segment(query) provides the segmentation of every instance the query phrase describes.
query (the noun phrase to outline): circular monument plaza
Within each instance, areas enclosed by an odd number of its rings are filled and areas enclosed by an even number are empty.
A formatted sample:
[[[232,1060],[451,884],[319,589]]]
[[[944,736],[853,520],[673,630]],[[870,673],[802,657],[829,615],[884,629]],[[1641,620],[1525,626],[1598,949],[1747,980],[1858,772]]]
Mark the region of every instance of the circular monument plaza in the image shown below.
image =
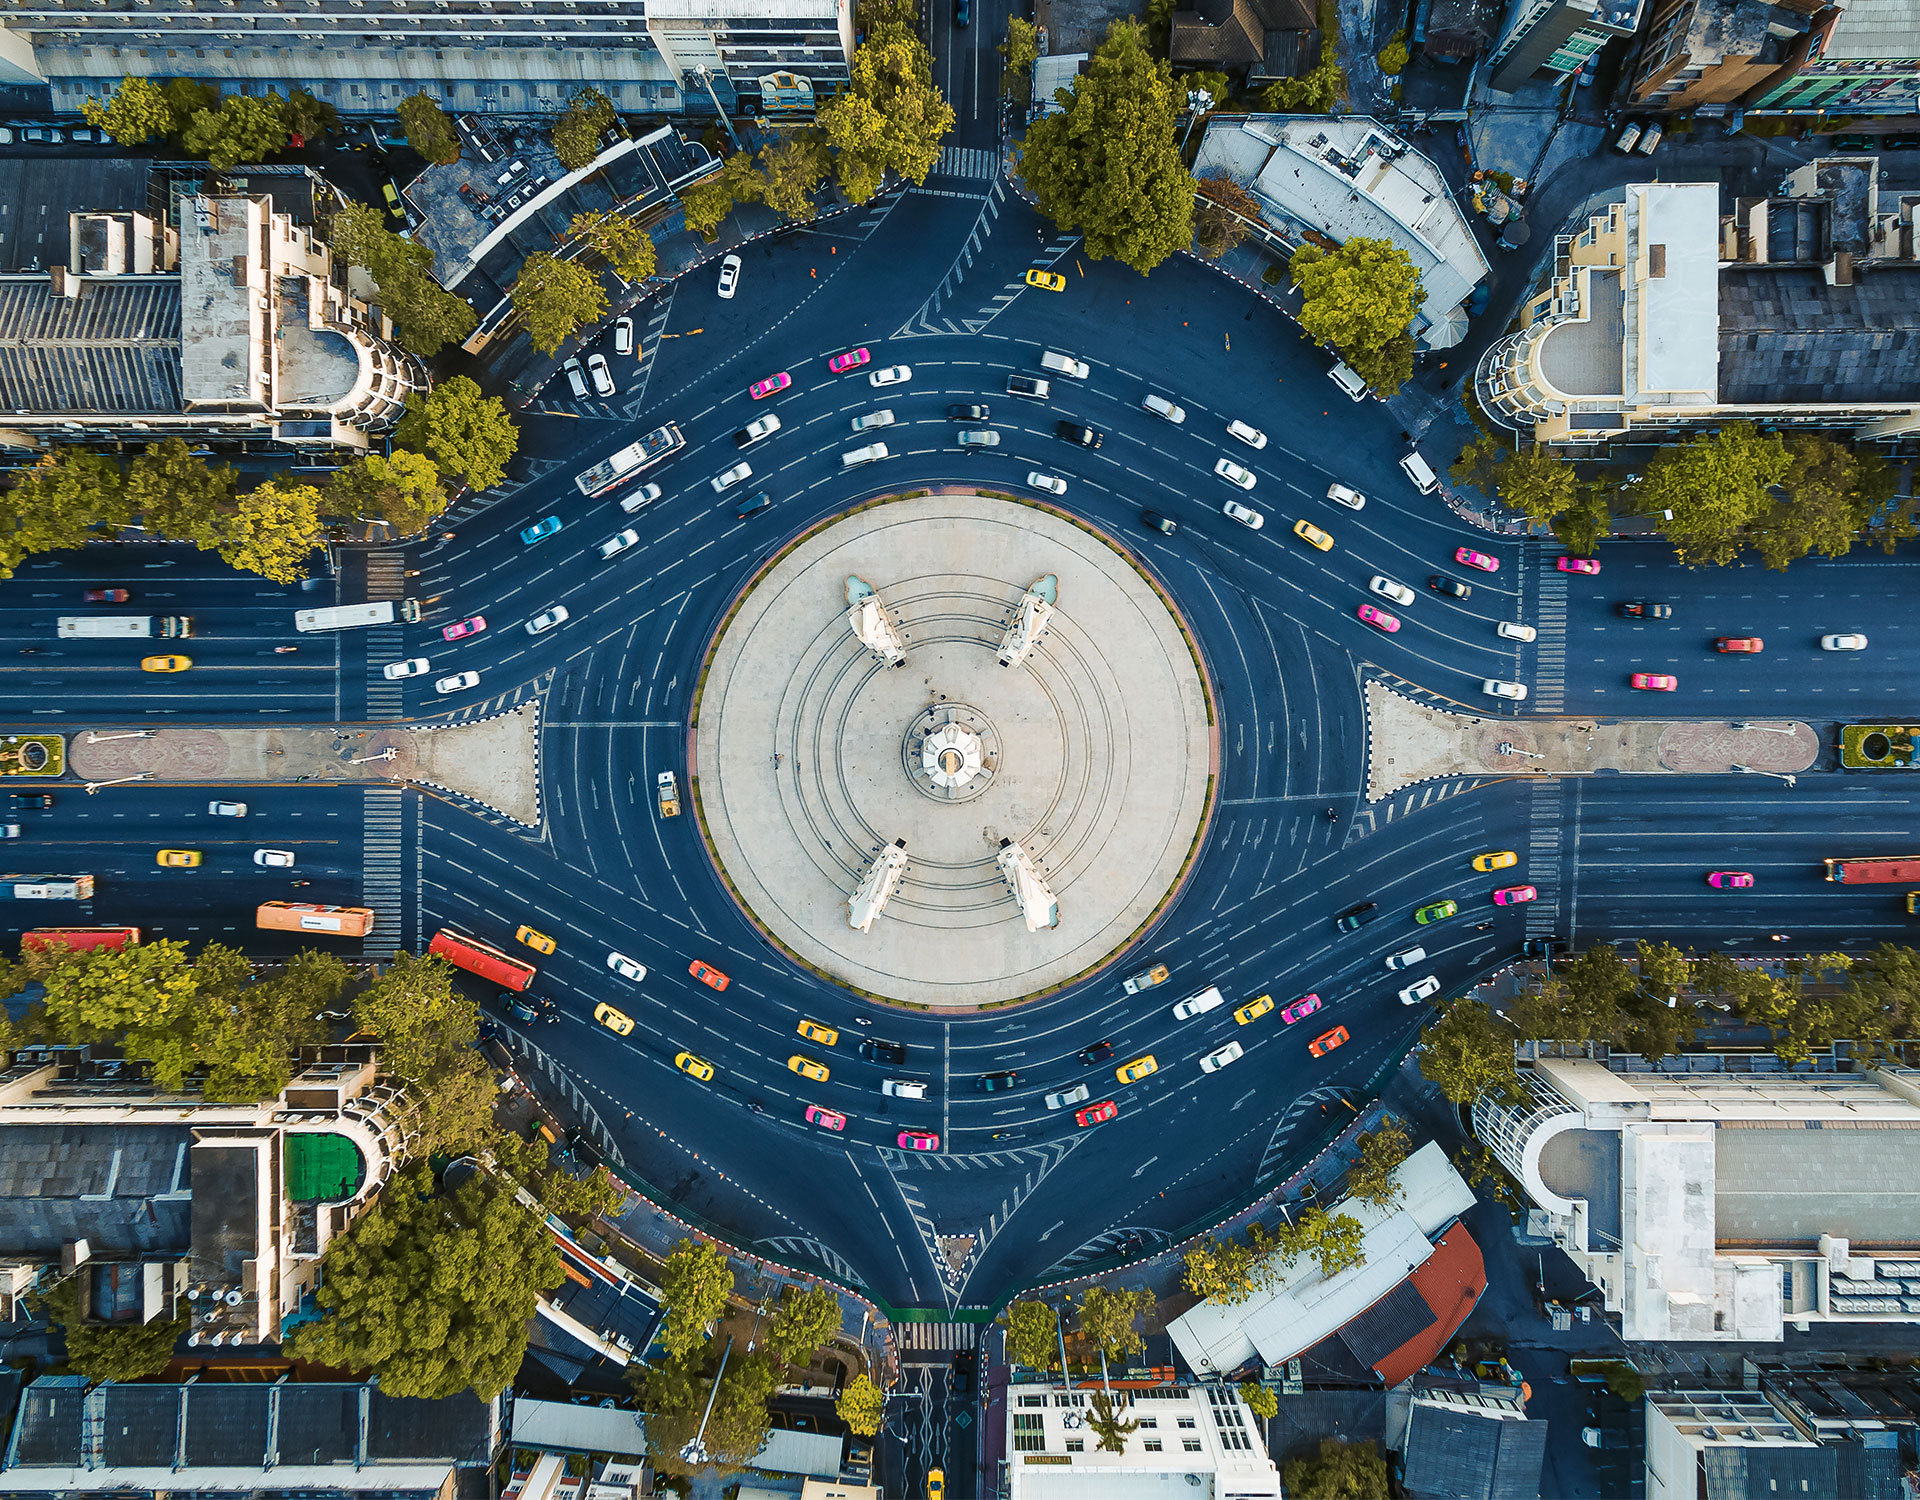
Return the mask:
[[[752,581],[715,635],[694,712],[693,770],[707,842],[733,892],[768,934],[796,959],[870,996],[967,1008],[1042,993],[1100,966],[1126,950],[1172,895],[1197,847],[1208,814],[1216,747],[1206,684],[1182,622],[1129,556],[1097,532],[1035,505],[958,491],[869,504],[801,537]]]

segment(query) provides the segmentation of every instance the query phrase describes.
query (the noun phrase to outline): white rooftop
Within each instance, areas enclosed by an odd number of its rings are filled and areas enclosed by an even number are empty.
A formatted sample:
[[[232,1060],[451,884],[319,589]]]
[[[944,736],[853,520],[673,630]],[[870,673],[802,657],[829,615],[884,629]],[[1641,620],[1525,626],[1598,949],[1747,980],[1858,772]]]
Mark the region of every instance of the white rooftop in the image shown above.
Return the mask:
[[[1128,1402],[1121,1419],[1141,1424],[1124,1439],[1121,1453],[1103,1451],[1086,1423],[1091,1411],[1090,1391],[1054,1385],[1017,1385],[1008,1390],[1007,1476],[1009,1500],[1282,1500],[1280,1476],[1262,1441],[1261,1426],[1232,1385],[1168,1386],[1122,1393]]]
[[[1705,404],[1718,400],[1719,258],[1719,187],[1717,183],[1652,183],[1627,186],[1628,245],[1637,266],[1624,312],[1626,322],[1627,400],[1670,404]]]

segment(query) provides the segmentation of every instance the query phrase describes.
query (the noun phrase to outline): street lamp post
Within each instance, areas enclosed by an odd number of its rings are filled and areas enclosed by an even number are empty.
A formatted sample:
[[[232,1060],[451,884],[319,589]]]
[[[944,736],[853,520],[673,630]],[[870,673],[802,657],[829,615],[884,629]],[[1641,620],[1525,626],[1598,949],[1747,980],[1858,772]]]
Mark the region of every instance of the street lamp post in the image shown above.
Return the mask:
[[[373,753],[366,756],[353,758],[348,761],[349,766],[377,761],[389,761],[397,757],[397,748],[390,747],[382,751]]]
[[[1507,755],[1516,755],[1536,759],[1545,759],[1544,754],[1522,749],[1509,742],[1500,742],[1497,748],[1499,753]]]
[[[730,1336],[725,1346],[702,1417],[700,1425],[694,1436],[680,1451],[681,1459],[690,1464],[706,1464],[710,1459],[703,1442],[704,1433],[734,1339]]]
[[[1752,730],[1763,732],[1786,735],[1791,737],[1797,735],[1797,729],[1793,727],[1779,727],[1760,724],[1749,721],[1731,721],[1731,727],[1736,730]]]
[[[1781,780],[1790,787],[1796,785],[1796,779],[1794,775],[1757,769],[1750,766],[1738,763],[1732,763],[1731,770],[1737,773],[1746,774],[1757,774]]]
[[[154,731],[150,730],[143,730],[102,735],[94,732],[88,732],[85,738],[85,743],[89,745],[100,743],[126,739],[151,737]]]
[[[104,781],[87,783],[84,789],[87,795],[94,795],[103,787],[133,782],[147,781],[152,778],[152,772],[142,772],[122,777]]]

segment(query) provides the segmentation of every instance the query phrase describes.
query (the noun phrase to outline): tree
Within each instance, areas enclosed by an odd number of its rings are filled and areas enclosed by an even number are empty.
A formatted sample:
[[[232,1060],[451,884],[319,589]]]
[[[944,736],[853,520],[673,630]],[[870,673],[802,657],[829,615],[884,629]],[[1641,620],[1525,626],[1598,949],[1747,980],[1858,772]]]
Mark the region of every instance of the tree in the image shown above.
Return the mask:
[[[1129,1353],[1144,1351],[1144,1341],[1136,1325],[1139,1319],[1151,1317],[1158,1300],[1150,1289],[1133,1290],[1092,1286],[1080,1293],[1078,1312],[1079,1330],[1107,1359],[1117,1360]]]
[[[1034,23],[1014,14],[1009,18],[1007,39],[995,47],[1004,60],[999,93],[1012,99],[1018,104],[1025,104],[1030,96],[1032,68],[1038,57],[1037,29]]]
[[[1412,1144],[1410,1135],[1399,1122],[1384,1119],[1374,1131],[1362,1134],[1358,1139],[1359,1157],[1349,1171],[1347,1189],[1350,1196],[1384,1207],[1389,1207],[1400,1200],[1404,1192],[1391,1174],[1409,1155]]]
[[[836,1414],[856,1436],[871,1438],[877,1435],[883,1422],[886,1396],[864,1373],[856,1376],[844,1386],[836,1401]]]
[[[118,1042],[127,1056],[149,1062],[160,1091],[177,1093],[195,1062],[191,1034],[198,983],[182,942],[162,940],[119,950],[66,951],[54,957],[41,977],[47,1026],[56,1037],[69,1043]]]
[[[631,217],[591,210],[574,216],[567,232],[603,258],[618,276],[629,282],[642,280],[654,274],[657,263],[656,246],[650,235]]]
[[[1577,490],[1576,475],[1572,464],[1551,454],[1544,448],[1536,446],[1509,453],[1499,465],[1495,481],[1496,492],[1501,503],[1537,522],[1550,522],[1575,504]]]
[[[169,1320],[159,1320],[138,1326],[90,1324],[81,1320],[79,1276],[67,1276],[38,1298],[42,1314],[62,1329],[70,1368],[94,1382],[130,1382],[149,1378],[167,1369],[179,1340],[190,1331],[190,1319],[185,1315]]]
[[[1589,555],[1611,529],[1610,500],[1616,492],[1613,486],[1601,482],[1578,485],[1574,503],[1568,510],[1553,518],[1551,525],[1554,536],[1568,551],[1577,555]]]
[[[666,1322],[659,1341],[670,1356],[679,1357],[700,1348],[708,1341],[708,1326],[725,1312],[735,1281],[725,1253],[712,1243],[681,1239],[668,1258],[661,1277],[662,1301]]]
[[[201,110],[217,110],[220,100],[220,93],[217,86],[200,80],[178,77],[168,79],[161,89],[172,112],[173,120],[168,134],[177,135],[183,132],[194,115]]]
[[[815,216],[813,193],[828,171],[829,159],[822,135],[816,131],[800,131],[780,137],[762,148],[759,159],[766,181],[763,201],[791,221],[809,219]]]
[[[1215,261],[1244,241],[1249,231],[1249,221],[1260,222],[1258,201],[1238,183],[1220,173],[1212,173],[1195,181],[1199,200],[1195,206],[1194,225],[1196,243],[1202,254]]]
[[[1294,1225],[1289,1255],[1312,1254],[1322,1276],[1328,1278],[1365,1263],[1364,1244],[1365,1230],[1359,1221],[1346,1214],[1331,1215],[1318,1206],[1307,1210]]]
[[[718,174],[708,177],[681,196],[688,226],[700,233],[711,243],[717,236],[717,228],[737,202],[758,201],[764,194],[765,180],[756,168],[751,154],[740,150],[727,158]]]
[[[192,1018],[192,1050],[207,1073],[202,1085],[203,1096],[213,1102],[247,1103],[276,1098],[293,1078],[295,1049],[323,1045],[328,1034],[317,1013],[335,1002],[353,979],[352,971],[334,955],[311,950],[296,957],[279,976],[255,982],[247,957],[215,943],[204,950],[194,969],[198,995]]]
[[[1406,67],[1410,59],[1410,53],[1402,33],[1394,38],[1377,56],[1377,61],[1382,73],[1390,77],[1399,75]]]
[[[125,477],[123,499],[129,516],[138,516],[149,530],[176,539],[193,540],[217,534],[233,499],[239,476],[230,466],[214,467],[192,452],[183,438],[170,437],[149,445],[130,463]]]
[[[191,154],[204,157],[216,171],[227,171],[244,161],[261,161],[287,147],[290,135],[287,119],[287,101],[271,89],[261,96],[234,95],[224,98],[217,109],[202,109],[193,113],[182,135],[182,147]]]
[[[889,20],[868,31],[866,41],[855,50],[847,89],[821,106],[816,115],[819,132],[838,152],[855,157],[862,165],[851,175],[843,168],[843,185],[851,177],[876,189],[888,169],[921,184],[939,159],[942,142],[954,126],[955,112],[932,82],[932,58],[912,24]]]
[[[1274,81],[1263,93],[1263,104],[1272,113],[1330,114],[1346,94],[1347,82],[1337,56],[1336,41],[1340,34],[1338,19],[1331,4],[1324,0],[1318,7],[1317,17],[1322,37],[1319,56],[1314,68],[1304,76]]]
[[[97,529],[110,537],[127,519],[122,470],[114,459],[79,448],[46,451],[0,498],[0,578],[10,577],[29,554],[77,547],[93,538]]]
[[[504,1185],[486,1173],[476,1173],[452,1191],[437,1191],[426,1168],[414,1166],[390,1180],[373,1209],[327,1247],[316,1297],[326,1316],[303,1326],[283,1345],[287,1355],[340,1369],[373,1371],[387,1395],[436,1399],[468,1389],[488,1401],[511,1381],[523,1357],[538,1296],[564,1282],[565,1272],[546,1224]]]
[[[521,317],[537,350],[552,356],[579,327],[597,322],[605,313],[606,297],[597,277],[577,263],[542,251],[528,256],[510,293],[515,312]]]
[[[321,492],[311,486],[269,481],[240,497],[232,515],[225,517],[212,541],[194,538],[202,550],[215,550],[229,565],[285,584],[307,577],[306,562],[324,543],[324,530],[320,521]]]
[[[1461,998],[1423,1031],[1419,1051],[1419,1068],[1424,1077],[1437,1084],[1450,1103],[1468,1104],[1487,1091],[1502,1097],[1521,1096],[1521,1083],[1513,1058],[1514,1031],[1480,1002]]]
[[[1913,948],[1882,943],[1854,964],[1846,980],[1850,1004],[1863,1015],[1878,1017],[1887,1036],[1912,1038],[1920,1028],[1920,953]]]
[[[446,1048],[471,1049],[478,1037],[479,1008],[452,988],[453,967],[440,958],[398,953],[388,968],[352,1001],[355,1028],[377,1038],[384,1067],[407,1082],[428,1075]]]
[[[1747,531],[1771,510],[1771,488],[1785,476],[1793,460],[1779,434],[1763,434],[1752,423],[1735,422],[1716,432],[1659,449],[1632,492],[1641,510],[1652,516],[1672,511],[1672,519],[1661,522],[1661,529],[1685,564],[1726,564],[1736,559],[1747,542]]]
[[[1411,372],[1412,345],[1409,325],[1426,298],[1417,269],[1405,251],[1388,240],[1356,235],[1331,252],[1312,244],[1303,245],[1290,259],[1292,281],[1304,294],[1298,322],[1311,337],[1330,346],[1383,397],[1393,395]]]
[[[335,256],[365,268],[378,287],[380,304],[394,323],[402,344],[417,354],[431,358],[446,344],[464,340],[476,324],[475,314],[465,301],[443,290],[429,275],[434,254],[428,246],[402,239],[387,228],[383,214],[371,205],[350,202],[331,218],[328,241]]]
[[[764,1445],[770,1428],[766,1405],[779,1381],[780,1369],[762,1354],[733,1351],[714,1391],[713,1364],[717,1357],[711,1349],[672,1358],[657,1366],[636,1368],[632,1377],[648,1414],[647,1429],[651,1462],[658,1469],[673,1475],[689,1475],[702,1471],[707,1463],[690,1464],[679,1455],[698,1430],[710,1391],[713,1403],[703,1439],[709,1461],[725,1475],[745,1466]]]
[[[103,131],[119,145],[137,146],[153,138],[170,136],[176,129],[175,113],[162,87],[146,79],[127,77],[104,104],[91,98],[82,101],[81,111],[88,123]]]
[[[1176,85],[1181,93],[1183,106],[1192,109],[1201,118],[1227,105],[1233,92],[1231,80],[1225,73],[1216,71],[1194,71],[1176,77]],[[1191,97],[1196,92],[1205,93],[1210,101],[1195,106]]]
[[[800,1291],[790,1286],[783,1289],[780,1301],[761,1344],[783,1365],[802,1365],[808,1362],[813,1352],[827,1345],[840,1333],[843,1323],[843,1313],[839,1298],[831,1289],[819,1286]]]
[[[1249,1245],[1229,1236],[1207,1237],[1190,1246],[1184,1257],[1183,1283],[1189,1291],[1209,1302],[1225,1306],[1237,1305],[1250,1297],[1255,1289],[1255,1260]]]
[[[396,445],[430,458],[442,474],[478,492],[500,484],[518,445],[518,429],[500,399],[483,395],[479,386],[468,377],[456,375],[445,379],[425,393],[409,393],[404,414],[393,434]]]
[[[1772,507],[1754,523],[1752,543],[1767,568],[1779,569],[1811,551],[1828,556],[1843,556],[1861,533],[1873,534],[1891,551],[1890,532],[1913,535],[1911,501],[1888,510],[1898,487],[1892,470],[1877,453],[1856,450],[1815,434],[1795,433],[1784,439],[1790,463],[1778,486]]]
[[[1241,1383],[1238,1388],[1242,1400],[1253,1414],[1263,1421],[1271,1421],[1278,1413],[1278,1396],[1267,1386],[1259,1381],[1249,1380]]]
[[[361,517],[376,517],[390,523],[404,536],[422,530],[442,513],[448,500],[434,458],[418,452],[398,447],[388,458],[372,452],[336,470],[327,483],[326,501],[338,513]]]
[[[1283,1470],[1283,1487],[1290,1500],[1376,1500],[1390,1493],[1388,1470],[1377,1444],[1371,1441],[1347,1443],[1332,1437],[1321,1441],[1318,1457],[1288,1461]]]
[[[401,101],[394,111],[406,135],[409,147],[427,161],[439,164],[451,164],[459,160],[461,153],[460,140],[452,121],[435,97],[424,92],[418,92]]]
[[[578,171],[590,165],[599,155],[599,143],[603,134],[616,123],[617,115],[611,102],[595,88],[583,87],[574,94],[567,109],[556,122],[550,134],[555,154],[569,171]]]
[[[284,120],[289,133],[290,144],[298,146],[311,143],[334,131],[338,123],[338,111],[329,103],[320,99],[304,88],[294,88],[290,92],[285,105]]]
[[[1129,1401],[1124,1392],[1111,1394],[1105,1391],[1096,1391],[1091,1394],[1087,1426],[1098,1439],[1096,1451],[1125,1452],[1126,1438],[1138,1429],[1140,1425],[1139,1420],[1126,1420],[1123,1415]]]
[[[1062,229],[1084,233],[1087,253],[1096,258],[1117,258],[1144,274],[1171,255],[1188,248],[1193,240],[1194,180],[1182,161],[1175,129],[1183,98],[1173,85],[1170,64],[1150,57],[1141,25],[1129,18],[1114,22],[1086,72],[1056,94],[1064,109],[1030,124],[1017,169],[1038,198],[1041,211]]]
[[[1060,1362],[1057,1345],[1058,1314],[1050,1304],[1035,1300],[1018,1300],[1009,1304],[1003,1317],[1006,1333],[1005,1340],[1007,1357],[1013,1363],[1044,1372],[1058,1367]]]

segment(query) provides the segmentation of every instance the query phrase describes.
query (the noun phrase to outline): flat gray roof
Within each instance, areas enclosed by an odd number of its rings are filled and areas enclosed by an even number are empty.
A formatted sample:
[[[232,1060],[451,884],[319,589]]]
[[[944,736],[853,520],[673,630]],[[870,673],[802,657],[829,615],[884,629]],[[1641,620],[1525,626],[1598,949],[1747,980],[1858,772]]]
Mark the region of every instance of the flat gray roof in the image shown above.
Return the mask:
[[[0,416],[15,412],[175,413],[181,410],[181,285],[175,276],[128,276],[85,282],[79,298],[55,297],[47,276],[0,277]]]
[[[1719,373],[1721,402],[1732,405],[1776,403],[1820,405],[1911,401],[1920,390],[1920,278],[1910,269],[1869,270],[1849,286],[1829,286],[1818,268],[1731,268],[1719,275]]]
[[[1848,1238],[1855,1248],[1920,1246],[1920,1127],[1862,1122],[1810,1121],[1803,1126],[1784,1124],[1750,1125],[1720,1120],[1714,1130],[1715,1241],[1723,1249],[1745,1244],[1760,1246],[1813,1245],[1822,1233]]]

